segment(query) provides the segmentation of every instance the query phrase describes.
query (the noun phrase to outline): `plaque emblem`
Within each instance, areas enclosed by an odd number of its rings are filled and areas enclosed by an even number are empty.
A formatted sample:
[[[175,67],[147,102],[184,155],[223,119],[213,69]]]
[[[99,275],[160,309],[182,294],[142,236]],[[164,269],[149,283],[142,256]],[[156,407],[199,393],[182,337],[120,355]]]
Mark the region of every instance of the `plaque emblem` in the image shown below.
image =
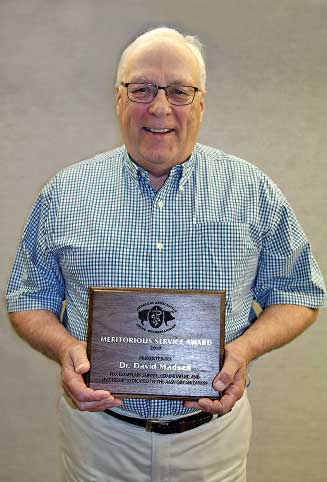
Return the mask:
[[[153,333],[163,333],[172,330],[176,325],[173,321],[176,317],[172,314],[176,312],[174,307],[165,303],[156,302],[152,302],[138,307],[138,316],[140,323],[137,323],[137,326],[146,331]]]

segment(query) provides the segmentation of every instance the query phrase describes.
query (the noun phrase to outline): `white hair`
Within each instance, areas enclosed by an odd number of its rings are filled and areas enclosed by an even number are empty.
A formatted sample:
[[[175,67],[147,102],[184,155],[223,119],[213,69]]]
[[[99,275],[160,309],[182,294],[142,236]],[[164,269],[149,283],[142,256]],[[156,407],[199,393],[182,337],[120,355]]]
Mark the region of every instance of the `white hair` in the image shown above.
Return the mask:
[[[159,28],[152,29],[137,37],[123,52],[118,65],[116,81],[118,85],[122,81],[127,57],[130,52],[141,44],[149,41],[150,40],[159,38],[164,39],[168,37],[182,41],[191,51],[195,57],[198,63],[200,76],[200,88],[205,90],[206,80],[206,70],[203,52],[203,45],[196,36],[184,35],[172,28],[164,27],[157,27]]]

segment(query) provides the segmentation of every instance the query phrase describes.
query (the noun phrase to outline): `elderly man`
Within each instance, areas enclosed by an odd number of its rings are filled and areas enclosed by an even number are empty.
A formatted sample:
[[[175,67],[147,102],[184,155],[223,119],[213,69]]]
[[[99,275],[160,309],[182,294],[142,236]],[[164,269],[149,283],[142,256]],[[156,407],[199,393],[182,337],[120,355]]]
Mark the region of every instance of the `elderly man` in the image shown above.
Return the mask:
[[[245,388],[246,368],[251,360],[292,340],[315,320],[318,308],[326,303],[324,284],[305,236],[285,198],[275,185],[255,167],[246,162],[217,150],[196,143],[204,110],[205,68],[199,44],[193,37],[183,36],[175,30],[159,28],[140,36],[123,53],[118,70],[116,89],[116,108],[125,145],[63,170],[43,189],[35,204],[24,232],[8,289],[8,307],[14,327],[32,346],[58,362],[61,366],[64,391],[59,408],[64,481],[90,482],[137,481],[233,482],[246,480],[246,460],[251,430],[251,416]],[[226,348],[224,365],[213,381],[213,388],[224,393],[220,400],[200,399],[196,401],[116,399],[108,391],[87,389],[81,376],[89,370],[85,343],[87,328],[87,295],[89,286],[226,290]],[[169,420],[164,433],[159,422],[151,433],[144,430],[147,419]],[[58,319],[63,298],[67,301],[67,321],[62,325]],[[254,298],[265,308],[257,321],[251,307]],[[179,421],[183,419],[184,432],[175,434]],[[215,415],[201,419],[202,412]]]

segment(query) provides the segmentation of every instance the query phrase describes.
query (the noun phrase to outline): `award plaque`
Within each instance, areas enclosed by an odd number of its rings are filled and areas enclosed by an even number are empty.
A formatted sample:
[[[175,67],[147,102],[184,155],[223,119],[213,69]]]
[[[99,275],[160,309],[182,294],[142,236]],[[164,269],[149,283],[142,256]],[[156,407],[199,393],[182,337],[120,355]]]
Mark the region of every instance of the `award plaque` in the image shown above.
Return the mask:
[[[111,288],[91,287],[90,291],[87,350],[90,363],[90,370],[86,378],[87,385],[94,389],[104,389],[121,398],[148,398],[193,400],[203,397],[218,399],[220,395],[212,386],[212,382],[222,366],[224,346],[225,292],[214,291]]]

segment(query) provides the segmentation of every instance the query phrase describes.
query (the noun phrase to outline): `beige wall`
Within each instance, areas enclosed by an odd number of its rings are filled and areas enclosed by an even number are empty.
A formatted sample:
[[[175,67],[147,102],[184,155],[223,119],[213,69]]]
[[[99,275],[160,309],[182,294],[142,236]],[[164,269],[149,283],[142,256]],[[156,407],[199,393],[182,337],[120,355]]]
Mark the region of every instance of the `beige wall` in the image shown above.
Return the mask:
[[[314,252],[323,271],[327,269],[326,242],[326,168],[327,2],[322,0],[232,0],[202,1],[188,0],[156,2],[144,0],[103,1],[0,0],[0,43],[1,198],[2,218],[1,287],[4,291],[22,227],[35,195],[46,180],[65,166],[120,143],[114,115],[112,87],[115,66],[120,52],[129,40],[148,27],[164,24],[176,26],[188,32],[198,34],[207,47],[208,87],[206,110],[200,141],[221,148],[257,164],[281,186],[293,206],[312,242]],[[326,312],[322,312],[319,321],[304,335],[288,346],[257,361],[252,371],[253,383],[250,392],[254,415],[254,433],[249,462],[249,482],[322,482],[327,479],[326,456],[326,404],[327,384],[325,355],[326,337]],[[23,344],[10,330],[3,307],[1,315],[1,397],[0,479],[7,482],[59,482],[55,411],[59,382],[57,366]]]

